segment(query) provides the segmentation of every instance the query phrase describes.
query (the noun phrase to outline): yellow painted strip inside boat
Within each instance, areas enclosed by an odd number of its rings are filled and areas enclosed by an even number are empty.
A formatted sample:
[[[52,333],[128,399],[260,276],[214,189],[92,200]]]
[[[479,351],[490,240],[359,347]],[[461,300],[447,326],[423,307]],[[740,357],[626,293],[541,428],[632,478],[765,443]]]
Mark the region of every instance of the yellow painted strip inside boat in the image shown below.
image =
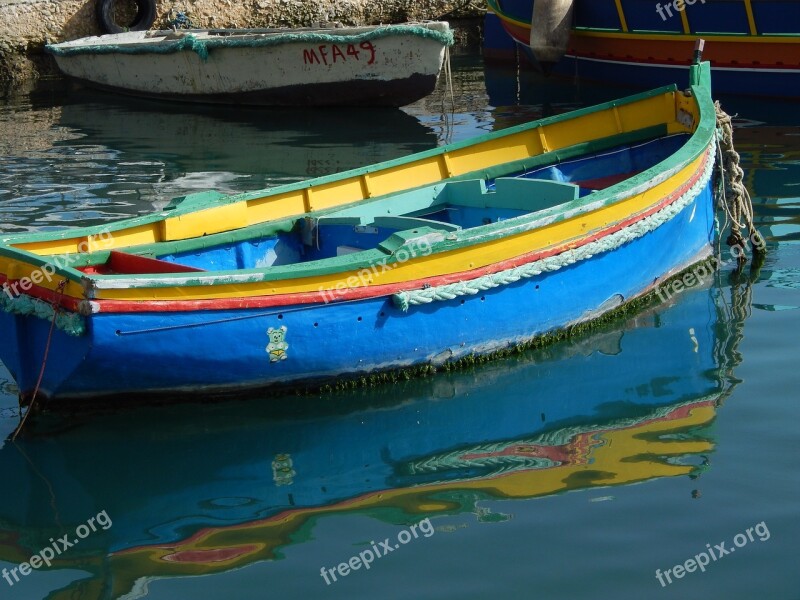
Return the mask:
[[[619,106],[566,121],[552,124],[422,159],[408,164],[392,167],[313,187],[306,194],[305,201],[311,210],[323,210],[401,191],[409,188],[431,184],[452,177],[483,170],[497,165],[516,161],[586,142],[649,127],[674,120],[674,93],[664,95],[671,101],[665,104],[661,97],[649,98],[634,104]],[[188,239],[302,214],[299,192],[291,195],[266,196],[235,205],[221,206],[167,219],[164,225],[164,240]],[[543,148],[541,138],[547,138],[547,147]],[[622,133],[618,127],[617,122],[622,121]]]
[[[684,34],[690,34],[691,30],[688,18],[687,11],[685,9],[680,11],[682,26]]]
[[[622,31],[627,32],[629,31],[627,23],[622,5],[622,0],[615,0],[616,7],[620,21]]]
[[[105,236],[94,235],[60,239],[55,239],[37,242],[30,242],[19,244],[11,244],[15,247],[36,254],[44,256],[58,256],[66,254],[84,252],[91,252],[99,250],[107,250],[138,245],[151,244],[161,240],[160,231],[161,226],[160,222],[156,222],[131,228],[110,232]]]
[[[751,0],[746,0],[744,1],[747,16],[750,33],[752,35],[757,35],[758,33],[753,11],[752,4]]]
[[[189,237],[196,237],[246,227],[248,223],[247,205],[243,202],[238,202],[209,209],[201,210],[166,219],[162,223],[162,234],[161,239],[165,241],[183,239]]]
[[[675,93],[669,93],[630,104],[620,105],[598,112],[528,130],[399,165],[311,187],[214,207],[172,217],[145,226],[113,232],[113,239],[103,245],[103,249],[119,249],[142,244],[189,239],[233,230],[270,221],[300,216],[311,210],[323,210],[434,183],[448,178],[481,171],[502,164],[540,155],[545,151],[542,140],[546,140],[547,151],[556,151],[564,148],[666,123],[675,131],[681,128],[675,124],[676,110]],[[85,237],[20,244],[16,247],[41,255],[49,255],[75,252]]]
[[[44,288],[49,289],[54,291],[58,289],[58,284],[63,278],[56,274],[51,274],[49,282],[46,273],[38,266],[19,260],[0,256],[0,273],[4,274],[11,280],[19,280],[26,278],[38,286]],[[78,282],[70,280],[64,288],[64,295],[79,298],[83,298],[84,292],[82,285]],[[24,289],[20,283],[13,283],[8,285],[18,293],[25,293],[29,290]],[[6,293],[1,290],[0,293]]]
[[[248,201],[249,218],[256,222],[264,222],[274,218],[278,219],[305,212],[305,203],[303,190],[296,190],[272,196],[268,196]]]
[[[703,157],[701,156],[663,182],[638,194],[591,212],[518,234],[464,247],[448,252],[421,256],[404,263],[394,263],[391,269],[374,276],[370,274],[364,277],[369,285],[386,285],[477,269],[517,257],[536,250],[560,245],[577,240],[596,230],[606,227],[647,210],[691,178],[700,168]],[[235,298],[309,292],[340,289],[360,286],[364,283],[351,271],[310,277],[240,284],[206,285],[170,287],[99,289],[95,292],[96,299],[141,300],[189,300]]]

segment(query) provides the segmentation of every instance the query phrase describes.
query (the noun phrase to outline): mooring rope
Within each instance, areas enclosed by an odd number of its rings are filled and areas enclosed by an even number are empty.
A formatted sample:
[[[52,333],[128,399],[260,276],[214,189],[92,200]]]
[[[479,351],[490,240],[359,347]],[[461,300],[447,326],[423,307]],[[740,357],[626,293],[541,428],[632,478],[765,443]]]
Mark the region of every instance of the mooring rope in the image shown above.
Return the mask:
[[[753,242],[753,254],[766,253],[766,247],[762,236],[755,227],[753,206],[750,194],[743,182],[744,172],[740,165],[741,157],[734,147],[732,118],[722,109],[718,100],[715,104],[717,124],[717,145],[719,153],[721,183],[719,203],[730,223],[731,233],[725,242],[730,246],[737,246],[741,249],[737,257],[740,262],[745,261],[744,251],[747,247],[747,241],[741,231],[746,230],[748,238]]]
[[[84,317],[80,314],[67,311],[56,310],[51,303],[45,300],[39,299],[20,292],[17,296],[11,297],[7,294],[0,294],[0,310],[13,314],[25,316],[31,315],[46,320],[55,319],[55,327],[73,336],[80,337],[86,333],[86,322]]]
[[[456,107],[453,83],[453,78],[451,64],[451,56],[449,46],[445,46],[445,51],[443,63],[443,68],[445,89],[442,93],[442,113],[444,130],[443,133],[443,140],[445,144],[451,143],[454,129],[455,113]],[[450,110],[448,111],[446,105],[448,93],[450,97]]]
[[[69,281],[65,279],[59,282],[57,290],[59,295],[53,302],[53,315],[44,351],[42,363],[37,381],[27,410],[21,421],[11,437],[12,443],[17,437],[22,430],[29,416],[34,409],[34,405],[39,391],[45,370],[50,349],[54,330],[56,325],[56,319],[59,312],[60,302],[63,296],[64,289]]]

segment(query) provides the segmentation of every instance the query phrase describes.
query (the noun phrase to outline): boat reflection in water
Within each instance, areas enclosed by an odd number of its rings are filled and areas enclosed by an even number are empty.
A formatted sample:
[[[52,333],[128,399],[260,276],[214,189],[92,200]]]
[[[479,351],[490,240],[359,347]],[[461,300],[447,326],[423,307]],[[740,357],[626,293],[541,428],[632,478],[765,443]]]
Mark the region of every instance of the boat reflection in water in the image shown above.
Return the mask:
[[[53,146],[25,152],[22,157],[0,156],[0,167],[29,184],[4,191],[0,172],[0,197],[4,231],[27,230],[34,221],[39,228],[69,224],[95,224],[160,209],[174,197],[214,188],[225,193],[243,192],[334,173],[435,148],[438,144],[435,132],[414,117],[398,109],[357,110],[344,108],[321,111],[169,104],[96,93],[89,90],[63,90],[63,83],[31,93],[28,117],[0,123],[0,140],[22,135],[28,140],[50,140]]]
[[[708,427],[731,388],[745,309],[721,300],[722,290],[695,290],[592,334],[469,369],[374,388],[332,393],[319,399],[291,397],[223,403],[148,407],[97,415],[39,421],[37,432],[0,449],[0,467],[13,493],[0,496],[0,560],[16,564],[105,509],[114,526],[94,533],[53,561],[54,568],[78,568],[92,575],[52,593],[49,598],[138,596],[149,579],[219,573],[261,561],[281,561],[283,549],[311,544],[318,521],[332,515],[357,514],[398,526],[460,513],[473,513],[484,522],[507,518],[478,505],[486,500],[527,499],[578,490],[643,482],[657,478],[696,475],[707,465],[717,441]]]
[[[256,109],[244,107],[188,106],[104,96],[100,98],[88,90],[71,93],[62,108],[60,125],[87,134],[93,143],[148,157],[162,158],[171,167],[188,173],[211,171],[258,175],[298,181],[405,156],[436,147],[437,140],[433,132],[407,113],[396,109],[366,111],[346,108],[317,111],[286,108],[280,109]],[[197,149],[188,154],[186,148]],[[253,190],[250,182],[245,190]]]

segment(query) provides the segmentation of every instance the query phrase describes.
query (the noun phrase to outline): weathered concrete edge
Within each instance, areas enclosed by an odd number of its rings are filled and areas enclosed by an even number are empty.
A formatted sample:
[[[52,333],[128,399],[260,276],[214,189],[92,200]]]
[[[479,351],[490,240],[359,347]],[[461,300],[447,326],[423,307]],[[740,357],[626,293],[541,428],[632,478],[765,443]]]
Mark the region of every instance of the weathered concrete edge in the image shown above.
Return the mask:
[[[485,13],[482,3],[477,0],[258,0],[246,3],[223,0],[158,0],[155,28],[166,28],[171,11],[185,11],[195,27],[237,28],[250,27],[298,27],[330,22],[340,22],[347,25],[356,25],[442,19],[449,20],[455,29],[457,47],[478,43],[479,18]],[[14,84],[56,72],[54,61],[42,51],[46,43],[69,40],[102,33],[95,19],[95,0],[0,0],[0,81]]]

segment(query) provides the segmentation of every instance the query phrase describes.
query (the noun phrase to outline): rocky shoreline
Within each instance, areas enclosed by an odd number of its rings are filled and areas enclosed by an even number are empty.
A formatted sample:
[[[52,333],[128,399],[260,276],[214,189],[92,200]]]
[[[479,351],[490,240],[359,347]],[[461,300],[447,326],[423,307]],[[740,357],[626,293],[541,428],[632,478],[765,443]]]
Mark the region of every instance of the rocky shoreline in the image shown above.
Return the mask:
[[[158,0],[154,29],[166,28],[172,11],[186,12],[195,28],[293,27],[310,26],[322,23],[338,22],[348,25],[358,25],[441,19],[450,21],[455,29],[457,46],[468,46],[479,43],[481,17],[484,12],[483,3],[473,0]],[[0,81],[8,85],[33,80],[40,76],[57,72],[53,60],[43,52],[45,44],[102,34],[95,17],[95,0],[0,0]],[[120,0],[134,6],[133,0]]]

